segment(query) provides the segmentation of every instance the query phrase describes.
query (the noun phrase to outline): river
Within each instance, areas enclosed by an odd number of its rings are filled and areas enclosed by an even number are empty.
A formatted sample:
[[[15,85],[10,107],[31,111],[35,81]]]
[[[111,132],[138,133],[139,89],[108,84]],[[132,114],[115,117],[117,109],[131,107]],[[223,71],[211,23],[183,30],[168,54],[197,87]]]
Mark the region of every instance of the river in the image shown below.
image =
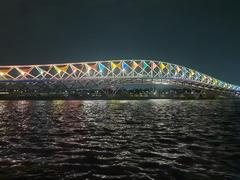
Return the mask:
[[[0,101],[0,179],[121,179],[167,179],[171,180],[186,179],[240,179],[240,101],[234,100],[106,100],[78,101],[59,101]]]

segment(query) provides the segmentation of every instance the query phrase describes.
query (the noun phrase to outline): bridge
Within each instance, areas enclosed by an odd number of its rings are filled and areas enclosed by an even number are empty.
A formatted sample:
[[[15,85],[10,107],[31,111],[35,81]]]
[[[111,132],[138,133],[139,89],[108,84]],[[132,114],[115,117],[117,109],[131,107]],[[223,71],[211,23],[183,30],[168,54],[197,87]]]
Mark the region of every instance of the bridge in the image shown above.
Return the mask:
[[[87,62],[55,64],[23,65],[0,66],[0,96],[11,95],[31,94],[31,96],[42,94],[53,94],[56,92],[60,92],[65,95],[70,93],[83,92],[83,91],[96,89],[95,94],[100,91],[104,93],[113,95],[124,87],[128,87],[134,85],[136,86],[140,84],[141,87],[148,85],[153,85],[153,87],[168,85],[170,85],[176,89],[176,87],[181,87],[185,90],[190,90],[192,92],[200,94],[208,93],[217,94],[223,96],[240,97],[240,87],[235,85],[230,84],[210,76],[189,68],[171,63],[153,60],[108,60],[104,61],[91,61]]]

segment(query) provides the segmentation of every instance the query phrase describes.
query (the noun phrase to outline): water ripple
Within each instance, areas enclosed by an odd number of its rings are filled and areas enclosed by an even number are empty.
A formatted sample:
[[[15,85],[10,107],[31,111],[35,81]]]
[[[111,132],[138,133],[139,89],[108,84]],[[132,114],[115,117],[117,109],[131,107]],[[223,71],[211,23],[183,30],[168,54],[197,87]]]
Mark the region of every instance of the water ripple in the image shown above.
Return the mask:
[[[200,179],[240,179],[240,102],[229,100],[202,100],[198,101],[152,100],[143,100],[139,101],[1,101],[0,106],[0,179],[105,179]]]

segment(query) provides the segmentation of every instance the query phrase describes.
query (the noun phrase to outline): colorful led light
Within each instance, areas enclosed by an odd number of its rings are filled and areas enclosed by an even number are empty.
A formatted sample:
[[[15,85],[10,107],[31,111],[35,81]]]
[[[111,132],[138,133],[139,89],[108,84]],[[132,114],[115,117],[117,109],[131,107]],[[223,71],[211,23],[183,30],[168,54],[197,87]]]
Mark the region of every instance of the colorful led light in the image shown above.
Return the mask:
[[[2,81],[6,80],[11,81],[31,79],[38,80],[53,79],[72,79],[70,78],[76,79],[76,72],[78,72],[78,78],[98,77],[96,76],[102,77],[102,71],[108,77],[112,78],[114,77],[123,78],[131,76],[131,78],[140,77],[153,78],[155,79],[160,78],[182,79],[188,81],[190,80],[214,86],[223,88],[227,90],[229,89],[231,90],[238,91],[240,88],[239,86],[234,86],[198,72],[194,70],[181,66],[165,62],[145,60],[116,60],[112,61],[106,61],[90,62],[80,63],[58,64],[35,65],[19,66],[0,66],[0,75],[5,77],[0,79]],[[42,75],[46,72],[46,76]],[[90,71],[91,69],[91,73],[87,73]],[[123,72],[125,73],[118,73]]]

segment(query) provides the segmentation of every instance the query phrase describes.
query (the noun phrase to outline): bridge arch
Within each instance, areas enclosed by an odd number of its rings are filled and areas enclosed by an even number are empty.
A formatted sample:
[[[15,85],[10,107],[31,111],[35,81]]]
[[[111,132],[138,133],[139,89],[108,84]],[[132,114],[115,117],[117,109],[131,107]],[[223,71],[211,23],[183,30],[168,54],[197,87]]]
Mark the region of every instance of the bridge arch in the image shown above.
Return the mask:
[[[4,66],[0,66],[0,82],[19,82],[23,81],[27,82],[52,81],[68,81],[88,79],[143,79],[141,80],[151,79],[153,82],[161,80],[168,80],[177,83],[181,83],[186,84],[190,86],[196,86],[200,88],[207,88],[214,89],[220,91],[232,92],[239,95],[240,91],[240,87],[229,83],[224,82],[220,80],[192,69],[182,66],[166,62],[154,60],[106,60],[104,61],[94,61],[74,63],[51,64],[31,65],[22,65]]]

